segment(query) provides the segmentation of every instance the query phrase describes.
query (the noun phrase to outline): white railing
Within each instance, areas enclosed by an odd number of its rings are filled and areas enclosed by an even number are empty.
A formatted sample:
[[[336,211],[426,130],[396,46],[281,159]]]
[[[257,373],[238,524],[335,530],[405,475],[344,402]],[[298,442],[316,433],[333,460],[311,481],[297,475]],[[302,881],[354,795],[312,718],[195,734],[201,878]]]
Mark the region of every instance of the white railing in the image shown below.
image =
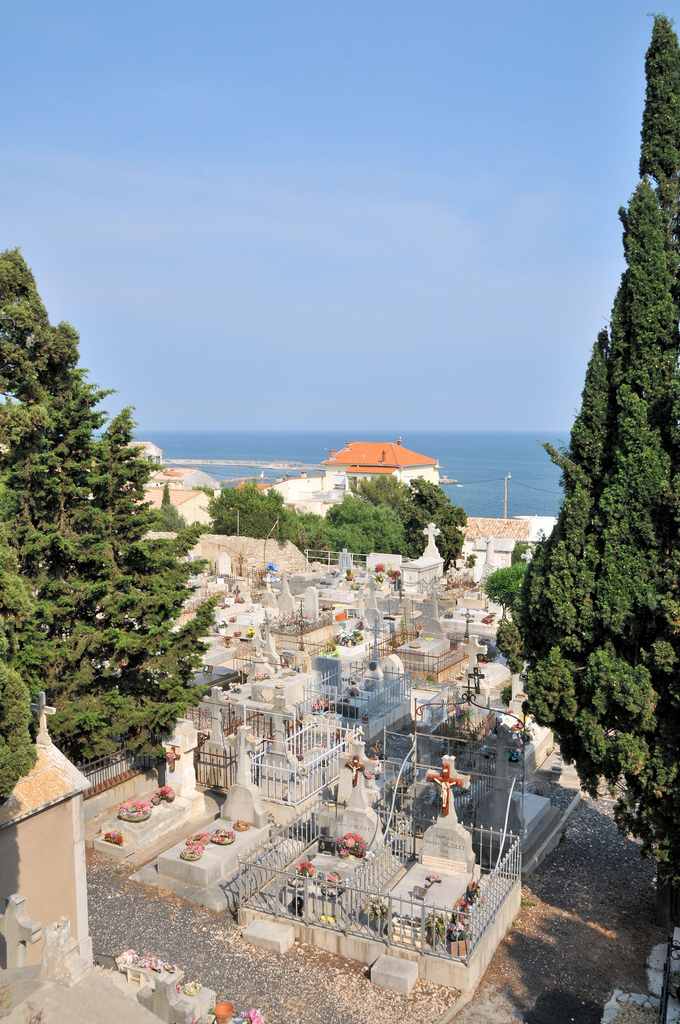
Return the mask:
[[[295,765],[270,763],[271,745],[251,758],[251,779],[259,788],[263,798],[274,802],[298,805],[308,798],[318,793],[338,779],[349,752],[349,730],[344,729],[335,721],[323,719],[318,723],[313,723],[296,730],[286,741],[286,752],[297,760]]]

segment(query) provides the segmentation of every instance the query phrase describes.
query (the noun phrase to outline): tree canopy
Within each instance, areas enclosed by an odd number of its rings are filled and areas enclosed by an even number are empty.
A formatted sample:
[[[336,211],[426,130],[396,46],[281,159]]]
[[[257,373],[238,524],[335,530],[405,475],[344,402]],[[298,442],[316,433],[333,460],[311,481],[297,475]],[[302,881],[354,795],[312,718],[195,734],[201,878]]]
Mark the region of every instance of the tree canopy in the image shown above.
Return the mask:
[[[454,506],[442,488],[421,477],[413,480],[404,498],[399,512],[399,516],[403,525],[406,551],[408,557],[415,558],[422,554],[425,546],[424,531],[429,523],[434,522],[441,532],[436,539],[437,547],[444,560],[445,569],[461,554],[465,536],[460,528],[467,524],[467,515],[461,506]]]
[[[366,552],[377,551],[387,553],[397,553],[402,550],[404,542],[403,527],[394,509],[388,504],[374,504],[356,496],[346,495],[342,502],[331,507],[324,520],[323,537],[329,549],[338,551],[344,548],[353,552]]]
[[[680,468],[677,275],[677,174],[680,143],[680,50],[670,21],[658,15],[647,60],[647,101],[643,123],[641,172],[656,179],[643,178],[621,215],[626,268],[614,303],[610,330],[600,332],[587,369],[580,410],[564,451],[545,446],[563,474],[564,501],[552,536],[538,546],[528,569],[516,617],[529,667],[527,691],[531,709],[539,721],[556,729],[566,758],[575,762],[584,787],[594,795],[601,777],[621,790],[615,814],[620,827],[642,838],[643,849],[657,858],[661,883],[680,883],[680,849],[677,838],[680,797],[680,685],[677,666],[680,653],[680,547]]]
[[[502,605],[504,610],[513,610],[519,598],[527,567],[524,562],[519,562],[507,567],[502,567],[489,574],[483,584],[483,588],[489,598],[496,603]]]
[[[69,324],[51,325],[30,272],[17,249],[0,255],[0,378],[6,398],[0,409],[1,479],[0,513],[9,526],[8,537],[21,576],[32,594],[33,611],[16,625],[13,666],[35,695],[42,688],[58,710],[49,729],[64,751],[76,757],[103,753],[121,740],[148,750],[197,696],[188,686],[203,653],[199,641],[210,621],[210,603],[200,607],[195,619],[179,629],[173,628],[191,591],[186,585],[191,569],[183,559],[195,541],[196,531],[187,531],[174,541],[146,541],[145,536],[156,524],[156,515],[144,502],[149,463],[128,445],[134,434],[129,409],[117,416],[101,434],[106,416],[97,407],[105,393],[87,382],[85,372],[78,368],[78,335]]]

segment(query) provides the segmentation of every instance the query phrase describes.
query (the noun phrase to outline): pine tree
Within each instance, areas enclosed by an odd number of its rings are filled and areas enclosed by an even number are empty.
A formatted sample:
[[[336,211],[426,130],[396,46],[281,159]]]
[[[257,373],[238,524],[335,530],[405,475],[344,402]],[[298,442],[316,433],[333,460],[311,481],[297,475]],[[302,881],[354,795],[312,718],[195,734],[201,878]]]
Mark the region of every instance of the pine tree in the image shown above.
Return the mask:
[[[572,431],[570,446],[563,451],[548,450],[563,472],[564,502],[556,527],[550,538],[538,547],[527,574],[517,618],[530,666],[527,687],[530,708],[539,721],[557,730],[566,759],[574,760],[584,787],[594,795],[601,778],[624,789],[616,811],[619,825],[642,838],[644,851],[656,855],[662,879],[680,882],[680,853],[675,840],[674,810],[680,803],[680,780],[676,768],[680,746],[680,685],[676,680],[680,621],[678,528],[680,524],[678,334],[674,287],[677,257],[668,243],[667,217],[648,179],[642,180],[622,215],[626,267],[613,309],[610,334],[601,332],[587,371],[581,409]]]
[[[185,529],[187,524],[184,518],[175,506],[171,502],[169,485],[166,483],[163,488],[162,500],[160,509],[158,513],[158,524],[157,529],[161,532],[179,532]]]
[[[19,630],[15,666],[34,692],[44,688],[58,711],[50,730],[65,751],[75,756],[99,754],[121,740],[145,750],[196,697],[187,685],[202,657],[198,638],[207,631],[212,605],[201,606],[195,619],[176,632],[172,627],[191,591],[185,585],[191,570],[183,559],[199,531],[188,531],[176,540],[145,541],[146,533],[155,526],[156,515],[143,500],[150,465],[126,445],[133,436],[129,411],[116,418],[98,441],[95,436],[106,418],[95,408],[105,393],[88,383],[78,367],[77,333],[67,324],[51,327],[29,271],[17,250],[0,256],[0,377],[9,398],[0,409],[0,440],[4,447],[2,504],[21,571],[35,596],[35,611]]]

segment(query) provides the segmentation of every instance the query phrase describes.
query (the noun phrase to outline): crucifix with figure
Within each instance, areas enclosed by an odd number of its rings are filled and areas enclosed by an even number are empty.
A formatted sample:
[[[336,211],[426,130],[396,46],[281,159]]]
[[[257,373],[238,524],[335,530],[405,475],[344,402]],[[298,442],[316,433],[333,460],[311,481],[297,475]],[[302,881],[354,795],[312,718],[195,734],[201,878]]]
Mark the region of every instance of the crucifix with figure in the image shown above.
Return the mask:
[[[470,777],[456,771],[454,757],[444,757],[441,774],[429,773],[427,777],[429,782],[434,782],[439,789],[442,807],[440,812],[442,817],[447,817],[452,812],[455,820],[455,810],[450,799],[451,789],[468,789],[470,785]]]
[[[346,762],[346,767],[350,769],[353,773],[352,782],[352,788],[356,787],[358,780],[359,773],[365,771],[365,766],[361,761],[358,752],[351,761]]]
[[[47,728],[47,715],[52,716],[56,714],[56,708],[47,705],[46,700],[46,695],[44,691],[40,691],[38,697],[38,703],[30,703],[30,709],[39,714],[39,730],[37,738],[37,745],[43,747],[48,747],[53,743]]]

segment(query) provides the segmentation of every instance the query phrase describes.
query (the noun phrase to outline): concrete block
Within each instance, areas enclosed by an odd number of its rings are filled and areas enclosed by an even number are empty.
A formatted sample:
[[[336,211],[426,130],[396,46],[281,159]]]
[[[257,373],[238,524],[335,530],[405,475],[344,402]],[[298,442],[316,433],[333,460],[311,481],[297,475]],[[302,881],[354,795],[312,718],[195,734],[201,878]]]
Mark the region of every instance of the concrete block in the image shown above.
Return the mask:
[[[241,933],[244,941],[259,948],[278,954],[283,954],[293,947],[295,939],[294,928],[290,925],[284,924],[273,921],[255,920]]]
[[[410,993],[418,979],[418,964],[385,954],[378,958],[371,968],[371,979],[372,983],[386,990],[406,994]]]

